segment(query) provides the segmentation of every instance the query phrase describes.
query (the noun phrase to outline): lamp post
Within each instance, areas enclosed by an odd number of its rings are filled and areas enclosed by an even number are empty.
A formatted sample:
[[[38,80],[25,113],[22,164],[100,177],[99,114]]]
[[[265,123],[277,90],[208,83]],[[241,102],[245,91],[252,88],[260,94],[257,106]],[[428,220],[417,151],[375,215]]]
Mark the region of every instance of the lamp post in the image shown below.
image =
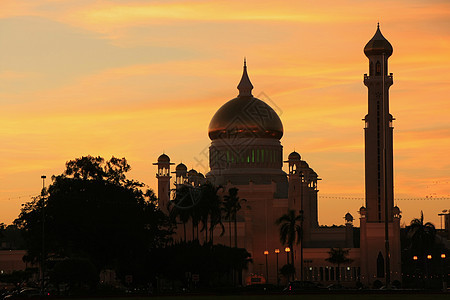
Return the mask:
[[[300,172],[300,177],[301,183],[300,190],[301,194],[300,205],[300,212],[299,212],[301,216],[300,223],[300,230],[302,231],[300,235],[300,280],[302,281],[304,280],[303,275],[304,270],[303,269],[303,227],[304,215],[303,200],[304,194],[303,196],[304,180],[304,176],[303,172]]]
[[[275,249],[276,259],[276,266],[277,274],[276,272],[277,276],[277,286],[279,286],[279,263],[278,258],[280,251],[279,249]]]
[[[417,277],[419,276],[417,270],[417,265],[418,257],[419,256],[415,255],[411,258],[413,258],[414,264],[414,274],[416,283],[420,282],[419,281],[419,280],[420,279],[416,278],[417,275]]]
[[[45,211],[44,213],[45,207],[45,182],[46,176],[42,174],[41,178],[43,183],[42,192],[41,190],[42,210],[42,221],[41,219],[42,227],[42,243],[41,264],[41,296],[45,295],[44,294],[44,283],[45,263],[45,238],[44,240],[45,232]]]
[[[430,255],[429,253],[426,257],[426,273],[428,286],[432,285],[431,284],[430,277],[429,273],[430,274],[429,268],[432,257],[431,253]]]
[[[446,254],[444,253],[442,253],[441,256],[441,267],[442,273],[441,271],[442,279],[442,286],[443,292],[446,292],[447,290],[447,282],[445,276],[444,270],[446,270],[445,265]]]
[[[287,260],[287,264],[289,267],[289,254],[291,250],[289,247],[286,247],[285,249]],[[288,283],[290,280],[290,275],[288,275]]]
[[[289,264],[289,252],[292,250],[288,247],[286,247],[285,250],[287,257],[286,255],[287,259],[287,264]]]
[[[269,281],[268,278],[268,257],[269,251],[265,250],[264,252],[266,265],[266,283],[270,282]]]

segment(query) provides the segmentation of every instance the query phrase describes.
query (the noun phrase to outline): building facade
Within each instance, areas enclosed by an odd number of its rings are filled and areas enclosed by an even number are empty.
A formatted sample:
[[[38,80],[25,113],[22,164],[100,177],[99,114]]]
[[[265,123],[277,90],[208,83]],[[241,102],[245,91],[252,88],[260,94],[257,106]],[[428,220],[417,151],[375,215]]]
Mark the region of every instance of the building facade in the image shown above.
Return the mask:
[[[246,248],[251,254],[253,261],[246,275],[260,274],[272,283],[277,283],[278,269],[290,260],[285,250],[286,245],[280,243],[279,227],[275,224],[277,219],[290,210],[302,215],[303,241],[294,246],[294,264],[301,279],[330,283],[339,280],[348,285],[353,285],[358,281],[370,287],[377,279],[384,283],[386,279],[385,268],[386,246],[384,232],[386,215],[389,233],[392,280],[400,280],[400,243],[399,226],[400,210],[393,206],[392,127],[392,117],[389,113],[388,91],[392,81],[392,74],[387,75],[387,59],[392,53],[392,47],[378,29],[363,51],[369,59],[369,75],[364,74],[364,82],[369,90],[369,109],[365,118],[366,204],[360,210],[361,227],[359,232],[353,226],[353,216],[348,213],[344,216],[345,223],[340,226],[327,227],[318,225],[318,175],[296,151],[289,154],[287,160],[283,161],[283,149],[281,141],[284,131],[282,123],[276,112],[266,103],[252,95],[253,86],[249,78],[245,61],[241,79],[237,87],[239,92],[237,97],[225,103],[213,116],[209,126],[208,134],[211,140],[209,151],[210,171],[205,175],[192,170],[188,171],[184,164],[176,165],[174,185],[171,181],[170,160],[166,154],[161,155],[157,162],[158,194],[161,208],[165,211],[172,198],[170,192],[181,186],[197,187],[207,181],[224,188],[220,192],[223,197],[230,188],[238,188],[240,199],[247,199],[237,217],[238,247]],[[331,247],[349,249],[350,262],[338,267],[326,261]],[[228,245],[232,233],[225,224],[225,234],[220,238],[218,233],[214,242]],[[181,239],[181,225],[175,238]],[[283,171],[283,163],[287,164],[288,173]]]

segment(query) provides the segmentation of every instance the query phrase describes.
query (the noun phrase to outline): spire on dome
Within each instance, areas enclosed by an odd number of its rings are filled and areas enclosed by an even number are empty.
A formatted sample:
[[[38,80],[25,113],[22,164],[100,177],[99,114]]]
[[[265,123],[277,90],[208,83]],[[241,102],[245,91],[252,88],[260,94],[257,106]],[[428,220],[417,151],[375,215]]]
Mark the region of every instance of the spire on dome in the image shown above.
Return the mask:
[[[238,97],[243,96],[252,96],[251,90],[252,92],[253,87],[252,83],[251,83],[247,73],[246,58],[244,58],[244,62],[243,73],[242,77],[237,87],[238,91],[239,89],[239,93]]]

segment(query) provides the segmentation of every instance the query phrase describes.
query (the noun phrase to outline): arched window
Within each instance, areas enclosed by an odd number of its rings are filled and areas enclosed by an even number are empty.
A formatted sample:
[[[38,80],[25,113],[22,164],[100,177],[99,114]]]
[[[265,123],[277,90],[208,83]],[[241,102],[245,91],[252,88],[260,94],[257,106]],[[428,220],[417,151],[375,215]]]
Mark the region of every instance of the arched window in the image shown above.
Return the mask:
[[[381,252],[379,252],[377,259],[377,277],[380,278],[384,278],[385,273],[384,268],[384,258]]]
[[[381,63],[378,61],[377,60],[376,67],[376,75],[381,75]]]

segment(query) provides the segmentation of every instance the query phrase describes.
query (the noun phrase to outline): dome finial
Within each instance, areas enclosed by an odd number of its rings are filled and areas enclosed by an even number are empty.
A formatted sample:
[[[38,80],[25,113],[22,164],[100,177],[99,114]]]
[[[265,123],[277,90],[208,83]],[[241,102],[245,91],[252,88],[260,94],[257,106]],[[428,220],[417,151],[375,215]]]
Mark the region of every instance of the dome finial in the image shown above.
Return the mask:
[[[377,21],[377,29],[379,29],[380,25],[379,21],[378,23]]]
[[[243,74],[239,84],[238,83],[237,89],[239,90],[239,94],[238,97],[243,96],[252,96],[252,94],[251,92],[253,88],[253,85],[252,85],[248,76],[247,71],[246,59],[244,56],[244,63],[243,70]]]

